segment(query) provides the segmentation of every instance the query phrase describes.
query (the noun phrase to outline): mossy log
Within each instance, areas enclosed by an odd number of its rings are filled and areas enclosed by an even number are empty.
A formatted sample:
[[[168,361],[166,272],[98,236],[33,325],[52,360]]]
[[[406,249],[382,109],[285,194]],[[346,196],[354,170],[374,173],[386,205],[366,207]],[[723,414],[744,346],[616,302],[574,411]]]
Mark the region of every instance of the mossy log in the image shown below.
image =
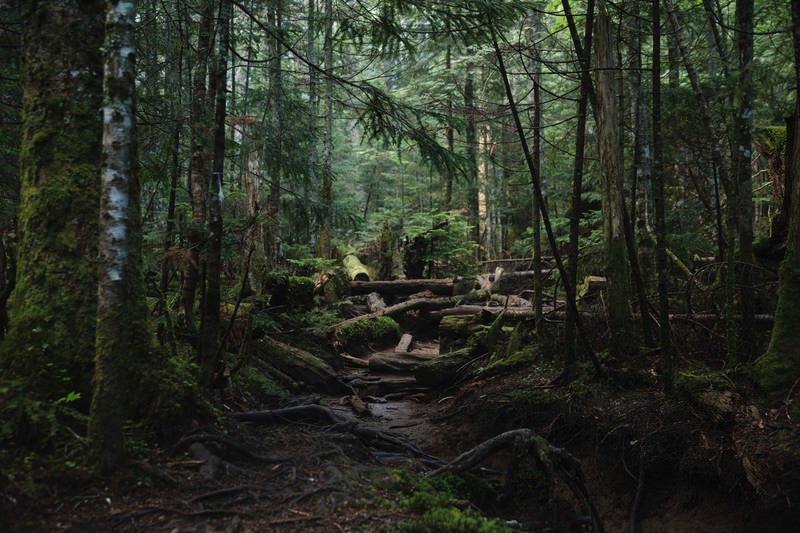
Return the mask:
[[[366,266],[364,265],[356,255],[350,254],[343,258],[342,263],[345,270],[347,272],[348,280],[352,280],[362,282],[370,281],[371,278]]]
[[[340,381],[335,371],[324,359],[306,351],[268,337],[265,337],[251,344],[251,351],[267,367],[275,370],[275,376],[284,380],[288,378],[292,382],[286,383],[287,387],[294,390],[312,390],[338,394],[348,391],[347,387]]]
[[[379,281],[357,280],[349,282],[350,293],[354,295],[368,294],[372,292],[377,292],[381,294],[406,295],[428,292],[436,295],[449,296],[463,292],[469,292],[474,286],[474,280],[432,279],[401,279],[403,280]]]
[[[418,384],[425,387],[433,387],[452,383],[469,365],[476,357],[474,349],[470,348],[465,348],[423,363],[416,368],[414,374]]]

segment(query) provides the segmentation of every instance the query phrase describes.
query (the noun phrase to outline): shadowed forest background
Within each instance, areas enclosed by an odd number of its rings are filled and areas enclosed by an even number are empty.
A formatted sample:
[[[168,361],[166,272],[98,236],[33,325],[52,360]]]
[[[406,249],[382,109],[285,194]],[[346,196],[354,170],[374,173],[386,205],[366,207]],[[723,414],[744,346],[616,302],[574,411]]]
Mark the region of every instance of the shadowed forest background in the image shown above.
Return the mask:
[[[800,4],[797,0],[371,1],[310,0],[38,1],[0,1],[0,513],[15,528],[85,527],[284,530],[327,530],[500,531],[658,529],[677,507],[677,528],[715,523],[712,514],[692,517],[689,509],[715,510],[723,527],[748,532],[768,515],[776,531],[790,523],[800,491],[797,406],[800,359],[800,162]],[[202,464],[207,483],[225,483],[250,474],[265,484],[270,470],[237,470],[223,452],[232,450],[277,472],[318,468],[331,478],[325,486],[293,493],[270,477],[283,498],[266,508],[182,509],[166,504],[191,489],[178,470]],[[308,466],[330,434],[263,429],[295,418],[346,429],[348,473],[377,462],[386,469],[350,479],[342,463]],[[184,505],[242,491],[264,504],[255,484],[211,485]],[[315,499],[345,483],[346,502]],[[86,504],[68,518],[62,511],[67,494]],[[473,468],[490,456],[501,479]],[[184,522],[136,522],[161,512]],[[390,431],[414,420],[426,429]],[[691,492],[701,485],[725,503]],[[296,455],[276,460],[273,445]]]

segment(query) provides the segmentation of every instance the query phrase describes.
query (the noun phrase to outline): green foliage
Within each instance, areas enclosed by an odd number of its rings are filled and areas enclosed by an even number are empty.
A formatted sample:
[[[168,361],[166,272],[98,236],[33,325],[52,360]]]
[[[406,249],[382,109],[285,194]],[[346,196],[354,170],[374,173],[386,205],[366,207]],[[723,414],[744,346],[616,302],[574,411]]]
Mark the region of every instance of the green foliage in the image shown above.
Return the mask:
[[[395,477],[396,489],[400,494],[400,506],[420,516],[416,519],[405,521],[400,526],[401,531],[417,533],[428,532],[496,533],[510,531],[501,520],[486,518],[473,509],[468,507],[468,502],[494,500],[498,497],[493,488],[483,480],[469,474],[459,475],[446,475],[430,479],[422,478],[400,471],[396,471]]]

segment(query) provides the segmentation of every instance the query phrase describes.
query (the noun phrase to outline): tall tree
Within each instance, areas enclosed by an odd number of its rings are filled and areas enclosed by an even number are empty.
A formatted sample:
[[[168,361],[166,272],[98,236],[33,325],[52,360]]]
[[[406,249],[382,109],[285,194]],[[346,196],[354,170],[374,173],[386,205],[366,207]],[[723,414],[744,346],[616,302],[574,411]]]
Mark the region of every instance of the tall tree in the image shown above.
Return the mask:
[[[222,214],[223,192],[223,177],[225,161],[227,105],[228,54],[230,45],[230,24],[233,6],[231,0],[219,0],[217,21],[217,53],[210,84],[214,107],[213,146],[212,173],[210,177],[210,187],[208,201],[208,226],[205,265],[205,287],[200,338],[201,370],[201,382],[206,386],[210,385],[215,373],[219,372],[218,379],[224,373],[219,346],[220,335],[221,291],[223,221]]]
[[[268,112],[269,116],[266,138],[267,152],[267,170],[269,183],[268,206],[268,215],[265,236],[265,249],[268,268],[273,268],[281,261],[282,251],[281,218],[281,205],[283,189],[283,174],[285,170],[283,149],[284,131],[284,97],[282,64],[283,48],[283,0],[275,0],[269,4],[268,18],[272,33],[269,38],[270,61],[269,66]]]
[[[317,241],[316,246],[317,254],[320,258],[327,259],[331,257],[332,208],[333,200],[332,190],[333,176],[333,126],[334,122],[333,111],[334,90],[333,49],[334,45],[333,36],[333,0],[324,0],[324,40],[323,44],[324,66],[326,74],[324,86],[324,120],[319,202],[319,219],[317,225]]]
[[[652,94],[652,175],[654,194],[654,203],[656,242],[655,259],[658,289],[658,304],[660,328],[659,340],[662,362],[662,380],[665,391],[670,392],[673,386],[673,373],[671,331],[669,312],[667,261],[665,207],[666,202],[664,182],[663,159],[663,145],[661,103],[661,23],[660,0],[652,0],[651,8],[653,29]]]
[[[605,270],[609,303],[610,353],[619,356],[635,353],[637,344],[631,306],[630,274],[625,233],[625,217],[623,177],[624,173],[620,109],[617,94],[617,67],[612,39],[610,18],[602,2],[595,23],[595,34],[597,66],[597,103],[596,112],[598,131],[602,196],[603,225],[606,257]]]
[[[736,194],[730,203],[734,210],[730,215],[736,227],[736,236],[738,243],[736,282],[739,289],[739,308],[741,319],[738,332],[737,357],[748,359],[753,356],[755,345],[754,319],[755,315],[751,270],[753,258],[753,221],[752,164],[753,126],[754,117],[753,108],[753,28],[754,0],[736,0],[736,48],[738,59],[737,77],[734,106],[734,123],[733,145],[731,149],[733,164],[732,179]]]
[[[103,108],[103,124],[99,230],[99,275],[97,297],[97,320],[94,387],[88,429],[90,461],[101,472],[112,472],[121,464],[123,457],[123,428],[135,369],[144,367],[142,359],[147,352],[147,310],[145,305],[141,258],[140,186],[133,165],[133,147],[135,72],[135,1],[109,0],[107,8]]]
[[[10,326],[2,347],[2,369],[9,375],[24,379],[29,395],[55,399],[72,392],[80,393],[86,402],[90,397],[94,347],[97,274],[96,262],[98,226],[99,183],[102,124],[99,113],[102,106],[102,51],[105,4],[103,0],[77,0],[54,2],[41,0],[22,2],[23,74],[23,128],[20,163],[21,191],[18,225],[19,235],[17,279],[10,307]]]

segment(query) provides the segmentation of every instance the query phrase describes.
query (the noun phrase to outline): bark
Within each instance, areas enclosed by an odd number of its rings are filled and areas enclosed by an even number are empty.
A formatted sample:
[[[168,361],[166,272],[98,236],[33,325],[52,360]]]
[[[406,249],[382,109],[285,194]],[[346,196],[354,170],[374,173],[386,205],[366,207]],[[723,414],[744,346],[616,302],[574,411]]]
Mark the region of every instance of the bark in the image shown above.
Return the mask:
[[[97,274],[96,260],[98,229],[99,184],[102,125],[99,112],[102,106],[102,49],[104,10],[103,0],[57,2],[31,1],[22,3],[23,73],[23,117],[20,165],[21,179],[21,201],[18,216],[19,241],[17,279],[9,311],[10,325],[2,349],[2,373],[24,380],[30,396],[54,400],[73,392],[81,393],[84,405],[91,396],[92,355],[94,351]]]
[[[269,88],[268,92],[269,126],[267,133],[267,162],[269,186],[268,203],[268,215],[265,230],[265,246],[267,268],[272,269],[282,262],[281,207],[283,174],[285,165],[283,159],[284,98],[282,64],[283,45],[280,40],[283,30],[283,0],[278,0],[269,3],[268,16],[273,34],[269,39],[270,60],[269,65]]]
[[[606,276],[607,280],[609,325],[610,330],[609,347],[610,353],[617,356],[629,356],[638,350],[637,335],[632,319],[630,279],[630,269],[627,257],[627,248],[624,228],[623,181],[623,149],[616,77],[618,71],[613,48],[610,17],[601,3],[595,23],[597,71],[596,78],[597,116],[601,177],[604,239],[606,247]]]
[[[755,314],[753,289],[749,265],[753,264],[753,226],[754,208],[752,194],[752,156],[754,108],[752,75],[753,63],[753,27],[754,5],[753,0],[736,0],[736,47],[738,54],[738,74],[736,91],[737,99],[734,120],[734,145],[731,150],[733,163],[733,185],[737,193],[732,204],[733,211],[730,215],[736,227],[736,233],[739,244],[737,258],[741,266],[736,273],[736,280],[739,291],[739,312],[746,318]],[[746,319],[737,330],[738,337],[736,357],[750,361],[756,347],[755,331]],[[736,360],[728,362],[735,364]]]
[[[660,0],[652,0],[653,46],[652,95],[653,160],[653,176],[656,243],[655,257],[658,286],[658,304],[660,327],[659,341],[662,361],[662,379],[665,392],[670,393],[673,387],[673,371],[668,286],[664,178],[662,154],[663,148],[663,139],[661,125],[661,29]]]
[[[101,188],[99,227],[99,271],[94,388],[88,430],[90,463],[102,473],[112,473],[123,461],[123,426],[131,399],[131,385],[137,376],[136,369],[145,368],[139,361],[147,351],[147,312],[144,297],[141,257],[141,230],[140,187],[133,166],[133,131],[135,120],[133,105],[135,89],[135,37],[134,32],[136,5],[134,1],[109,0],[106,24],[106,54],[104,88]]]
[[[580,92],[578,104],[578,122],[576,128],[575,151],[571,199],[572,215],[570,219],[570,234],[568,250],[567,268],[562,274],[565,280],[565,286],[575,287],[577,283],[578,259],[583,182],[584,155],[586,139],[586,126],[589,102],[596,108],[596,99],[589,70],[594,12],[594,1],[590,0],[587,6],[587,18],[583,46],[580,40],[568,0],[561,0],[581,69]],[[577,347],[576,342],[580,337],[575,334],[581,327],[576,307],[567,305],[567,318],[565,326],[566,357],[564,374],[568,377],[574,372],[577,361]]]
[[[201,259],[206,240],[208,213],[207,197],[210,185],[212,128],[208,95],[208,70],[210,58],[212,57],[212,34],[213,0],[204,0],[202,5],[198,31],[197,47],[192,75],[191,131],[190,136],[191,154],[190,159],[189,186],[191,195],[192,213],[191,225],[188,231],[187,240],[191,256],[184,274],[181,298],[182,325],[192,338],[196,333],[196,327],[194,323],[196,294],[201,281]]]
[[[785,394],[786,390],[793,386],[800,375],[800,352],[797,348],[800,343],[800,330],[797,326],[800,319],[800,208],[800,187],[793,186],[791,190],[791,200],[792,210],[789,215],[789,230],[785,257],[780,265],[778,295],[778,300],[771,337],[766,353],[756,360],[753,371],[754,378],[760,387],[772,394]],[[800,172],[800,102],[795,110],[793,136],[788,139],[790,149],[787,164],[787,177],[795,184]],[[800,46],[800,32],[797,28],[798,18],[794,18],[796,46]],[[792,0],[793,14],[800,15],[800,0]]]
[[[324,21],[325,29],[323,46],[324,50],[324,65],[328,75],[325,79],[325,92],[324,96],[325,116],[323,135],[321,178],[319,197],[319,218],[317,226],[317,245],[316,249],[318,257],[325,259],[331,258],[331,239],[330,234],[332,222],[332,184],[333,130],[333,105],[334,93],[333,66],[333,18],[333,7],[332,0],[325,0],[325,8]]]
[[[405,280],[382,281],[351,281],[348,285],[351,294],[355,295],[368,294],[372,292],[377,292],[384,295],[409,295],[417,293],[428,292],[438,295],[454,295],[460,292],[467,292],[473,288],[475,280],[467,280],[463,282],[450,279],[403,279]]]
[[[221,0],[217,25],[218,42],[216,64],[213,72],[211,93],[214,98],[213,160],[208,203],[208,236],[205,263],[205,285],[202,320],[200,335],[200,358],[201,386],[210,387],[215,380],[215,373],[221,372],[224,367],[220,346],[222,245],[223,230],[222,207],[223,197],[222,184],[225,158],[227,71],[230,40],[230,22],[233,7],[231,0]]]

